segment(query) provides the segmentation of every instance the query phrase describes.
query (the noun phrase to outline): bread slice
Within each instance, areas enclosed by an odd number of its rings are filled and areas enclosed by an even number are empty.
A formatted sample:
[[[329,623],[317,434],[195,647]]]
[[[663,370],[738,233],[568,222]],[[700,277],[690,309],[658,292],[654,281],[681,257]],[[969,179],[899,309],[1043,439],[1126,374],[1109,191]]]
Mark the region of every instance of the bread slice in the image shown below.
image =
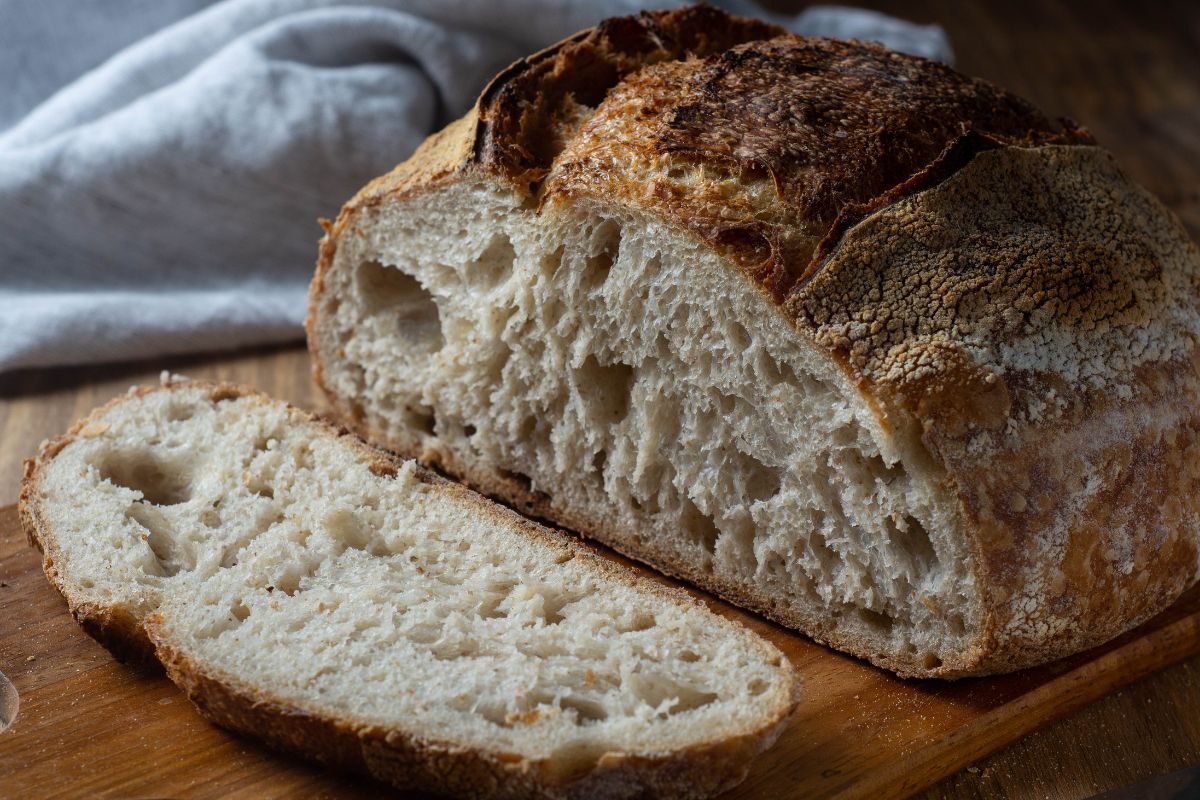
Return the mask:
[[[433,463],[487,492],[906,676],[951,676],[1011,670],[1059,657],[1107,640],[1164,608],[1198,577],[1200,529],[1200,257],[1177,221],[1080,130],[1051,121],[1024,100],[940,65],[868,45],[797,37],[709,9],[690,8],[610,21],[513,65],[483,92],[475,109],[348,203],[322,243],[307,325],[315,373],[342,421],[376,444]]]
[[[795,707],[797,682],[779,650],[677,590],[663,587],[420,467],[381,453],[303,412],[234,386],[184,382],[138,389],[97,410],[27,464],[20,514],[31,540],[45,552],[45,571],[84,627],[118,654],[160,661],[206,717],[221,725],[337,766],[365,772],[394,785],[468,797],[708,797],[742,780],[754,755],[774,742]]]

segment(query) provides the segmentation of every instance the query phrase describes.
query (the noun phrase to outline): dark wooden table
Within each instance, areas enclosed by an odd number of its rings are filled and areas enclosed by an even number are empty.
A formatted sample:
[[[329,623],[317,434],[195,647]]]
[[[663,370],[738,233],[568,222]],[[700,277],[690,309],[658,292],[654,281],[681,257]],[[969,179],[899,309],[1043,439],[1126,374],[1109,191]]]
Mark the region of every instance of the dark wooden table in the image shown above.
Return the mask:
[[[1050,114],[1070,116],[1092,130],[1134,177],[1148,187],[1179,215],[1194,239],[1200,240],[1200,3],[1192,2],[1053,2],[997,2],[937,0],[897,0],[864,4],[921,22],[939,21],[949,33],[962,71],[995,81],[1031,99]],[[925,798],[1081,798],[1200,761],[1200,660],[1199,656],[1132,686],[1021,740],[929,790]],[[153,381],[164,367],[195,377],[227,379],[251,385],[307,408],[321,407],[309,380],[306,353],[298,346],[185,358],[172,357],[144,363],[11,373],[0,378],[0,507],[16,500],[22,459],[33,452],[40,440],[63,430],[77,417],[134,383]],[[776,7],[796,7],[795,3],[776,2]]]

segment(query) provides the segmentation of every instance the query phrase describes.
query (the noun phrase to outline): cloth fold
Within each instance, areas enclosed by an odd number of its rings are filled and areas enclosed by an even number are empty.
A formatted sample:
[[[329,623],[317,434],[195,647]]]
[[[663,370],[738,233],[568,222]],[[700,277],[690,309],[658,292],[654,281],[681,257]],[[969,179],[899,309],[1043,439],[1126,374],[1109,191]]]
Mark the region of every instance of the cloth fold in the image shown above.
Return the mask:
[[[103,4],[79,4],[73,0],[0,0],[0,74],[16,77],[10,92],[0,95],[0,370],[134,358],[300,339],[320,215],[332,217],[358,187],[406,158],[425,136],[467,111],[487,79],[513,60],[607,17],[670,4],[632,0],[240,0],[111,0]],[[814,6],[798,16],[774,19],[799,33],[879,40],[901,50],[950,61],[951,53],[941,28],[908,24],[870,11]],[[747,0],[721,3],[732,11],[767,16]]]

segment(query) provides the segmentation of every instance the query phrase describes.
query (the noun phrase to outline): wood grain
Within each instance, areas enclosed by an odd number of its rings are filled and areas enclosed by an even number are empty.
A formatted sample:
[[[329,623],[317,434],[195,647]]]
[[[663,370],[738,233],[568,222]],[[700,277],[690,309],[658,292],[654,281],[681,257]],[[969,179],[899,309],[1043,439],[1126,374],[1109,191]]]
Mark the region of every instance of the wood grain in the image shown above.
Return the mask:
[[[0,573],[6,576],[0,595],[0,659],[21,697],[21,711],[0,741],[0,786],[7,795],[44,797],[168,795],[183,798],[322,794],[350,799],[371,794],[368,782],[320,771],[207,725],[163,675],[119,665],[72,622],[61,598],[42,576],[40,557],[26,542],[12,505],[0,510]],[[805,638],[696,592],[711,608],[760,632],[781,648],[803,676],[806,696],[796,717],[775,746],[755,762],[748,780],[725,797],[897,798],[908,796],[1031,730],[1166,665],[1200,651],[1200,590],[1199,586],[1161,616],[1107,646],[1046,667],[1006,676],[949,683],[906,681],[815,644]]]
[[[1190,0],[1152,2],[1033,0],[880,0],[857,3],[921,22],[938,22],[947,29],[963,71],[989,78],[1032,99],[1050,113],[1069,115],[1093,130],[1135,179],[1146,185],[1178,214],[1194,238],[1200,239],[1200,4]],[[924,793],[924,800],[1035,796],[1052,800],[1075,800],[1153,775],[1170,772],[1200,759],[1200,658],[1194,657],[1113,694],[973,764]],[[317,402],[309,382],[306,355],[297,347],[185,358],[171,357],[148,363],[0,374],[0,505],[15,500],[21,460],[32,453],[40,439],[59,433],[84,412],[134,383],[154,380],[163,367],[197,377],[223,378],[251,385],[311,409]],[[220,782],[247,797],[294,794],[254,770],[255,758],[268,758],[248,743],[230,749],[229,775]],[[176,737],[204,742],[212,731],[202,724],[166,732],[158,728],[151,740]],[[56,603],[29,609],[40,624],[72,624]],[[102,747],[92,749],[97,771],[110,762]],[[768,4],[784,10],[796,10],[804,3],[780,0]],[[20,665],[0,654],[0,670],[16,672]],[[79,647],[107,656],[83,636]],[[7,581],[8,563],[0,559],[0,583]],[[72,662],[83,671],[89,662]],[[0,797],[9,794],[0,782]]]

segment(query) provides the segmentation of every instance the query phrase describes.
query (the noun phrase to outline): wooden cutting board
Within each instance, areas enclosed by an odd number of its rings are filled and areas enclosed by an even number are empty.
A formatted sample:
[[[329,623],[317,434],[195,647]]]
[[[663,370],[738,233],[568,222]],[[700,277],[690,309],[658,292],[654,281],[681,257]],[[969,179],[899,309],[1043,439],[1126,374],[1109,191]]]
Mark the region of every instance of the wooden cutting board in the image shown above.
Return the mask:
[[[19,710],[10,728],[0,734],[0,797],[245,798],[288,797],[365,798],[379,796],[382,787],[367,781],[323,771],[208,725],[166,677],[122,666],[78,628],[41,572],[40,556],[27,545],[13,506],[0,509],[0,667],[19,692]],[[1200,590],[1197,586],[1164,614],[1108,645],[1052,665],[1007,676],[951,682],[908,682],[815,644],[801,636],[704,597],[711,607],[754,628],[781,647],[803,676],[805,693],[798,715],[774,747],[756,761],[747,780],[725,797],[775,800],[786,797],[888,798],[909,796],[1054,719],[1200,650]]]

